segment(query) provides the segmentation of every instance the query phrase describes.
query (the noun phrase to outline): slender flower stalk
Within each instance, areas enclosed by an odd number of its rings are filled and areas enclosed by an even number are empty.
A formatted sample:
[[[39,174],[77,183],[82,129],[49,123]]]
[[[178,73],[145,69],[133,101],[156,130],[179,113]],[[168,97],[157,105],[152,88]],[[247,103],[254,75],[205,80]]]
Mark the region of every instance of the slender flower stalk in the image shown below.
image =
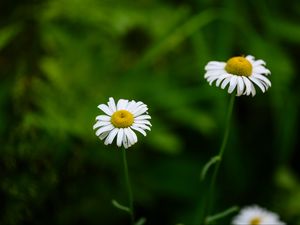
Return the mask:
[[[216,180],[220,165],[221,164],[225,149],[227,144],[230,131],[230,128],[232,115],[234,104],[235,99],[235,95],[231,95],[227,115],[225,127],[225,130],[221,146],[217,156],[219,159],[216,163],[215,167],[214,168],[213,174],[210,185],[210,191],[208,197],[207,204],[207,208],[206,212],[209,214],[211,210],[212,206],[213,199],[215,187],[215,184]],[[206,219],[206,215],[205,214],[204,219]]]
[[[132,225],[134,224],[134,212],[133,201],[133,197],[131,185],[129,175],[128,169],[128,165],[126,155],[126,150],[122,148],[124,169],[125,178],[128,194],[129,206],[130,210],[129,212],[131,219],[131,221]]]

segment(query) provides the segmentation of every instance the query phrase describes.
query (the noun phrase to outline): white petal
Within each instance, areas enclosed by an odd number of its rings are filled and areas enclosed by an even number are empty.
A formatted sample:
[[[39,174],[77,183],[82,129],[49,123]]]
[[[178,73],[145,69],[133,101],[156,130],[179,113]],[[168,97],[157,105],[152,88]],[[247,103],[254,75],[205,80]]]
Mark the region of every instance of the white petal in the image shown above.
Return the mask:
[[[133,113],[135,117],[139,116],[145,113],[146,111],[147,113],[148,108],[147,107],[143,107],[141,108],[137,111]]]
[[[134,102],[136,103],[131,107],[132,111],[133,111],[142,106],[146,106],[146,107],[148,106],[143,103],[144,102],[139,101],[138,102]]]
[[[226,65],[226,63],[224,62],[213,61],[209,62],[205,67],[205,70],[218,69],[223,69]]]
[[[243,94],[245,84],[244,86],[244,82],[243,79],[240,75],[237,79],[238,79],[237,82],[238,80],[237,87],[237,96],[239,96]]]
[[[124,129],[124,133],[122,142],[125,149],[127,149],[129,146],[130,148],[127,136],[125,133],[125,131]]]
[[[114,112],[116,111],[116,105],[114,100],[111,96],[109,99],[108,105],[113,113]]]
[[[140,101],[138,102],[132,101],[128,104],[127,109],[127,110],[133,113],[134,111],[135,110],[141,107],[147,107],[147,105]]]
[[[256,78],[257,78],[263,81],[270,87],[271,87],[271,83],[269,79],[268,78],[264,76],[259,74],[256,74],[252,76]]]
[[[213,82],[219,78],[219,75],[211,77],[208,79],[207,80],[209,83],[209,85],[212,85]]]
[[[140,106],[135,108],[131,111],[134,116],[136,116],[140,115],[144,113],[148,110],[148,107],[144,104]]]
[[[118,132],[119,129],[118,128],[114,128],[109,134],[104,143],[106,145],[111,144],[113,141]]]
[[[96,117],[96,120],[103,121],[110,121],[111,119],[111,117],[106,115],[100,115]]]
[[[204,78],[206,79],[212,76],[219,76],[223,74],[226,74],[226,71],[223,69],[219,69],[217,70],[210,70],[205,73]]]
[[[226,74],[222,74],[222,76],[221,74],[216,82],[216,86],[219,87],[220,83],[226,78],[230,76],[231,75]]]
[[[130,128],[125,128],[124,130],[126,137],[127,135],[128,145],[131,146],[134,144],[135,144],[135,140],[132,134],[129,129]]]
[[[246,87],[245,91],[246,95],[250,95],[252,89],[252,85],[248,78],[243,76],[242,77],[244,81],[244,83]]]
[[[221,75],[219,74],[215,75],[212,75],[207,77],[206,80],[209,82],[213,79],[217,78]]]
[[[103,133],[99,136],[100,141],[101,140],[102,140],[106,138],[110,132],[111,131],[108,131]]]
[[[128,128],[124,128],[124,136],[126,136],[128,141],[131,142],[131,135],[129,138],[129,135]],[[123,139],[124,139],[124,138],[123,137]]]
[[[133,141],[131,145],[132,145],[136,143],[137,143],[138,140],[136,135],[135,132],[133,132],[129,127],[128,130],[130,134]]]
[[[237,84],[237,76],[233,76],[230,81],[230,85],[228,91],[229,94],[231,94],[235,88]]]
[[[262,91],[263,92],[265,92],[265,88],[261,81],[254,77],[250,76],[249,79],[259,87]]]
[[[135,120],[140,120],[151,119],[151,116],[147,115],[142,115],[137,117],[136,116]]]
[[[119,110],[126,109],[128,102],[128,100],[122,99],[120,99],[117,104],[117,110]]]
[[[253,73],[264,74],[269,75],[267,74],[271,74],[270,70],[269,70],[266,68],[262,66],[258,66],[253,68]]]
[[[223,82],[222,83],[221,88],[224,89],[230,81],[232,79],[232,75],[229,75],[229,77],[225,78]]]
[[[109,125],[99,128],[96,132],[96,136],[99,136],[101,133],[109,131],[115,128],[114,127],[114,126],[110,124]]]
[[[129,102],[127,106],[127,110],[131,112],[133,112],[131,111],[135,108],[136,102],[133,100]]]
[[[261,65],[266,65],[265,61],[261,60],[255,60],[253,64],[254,66]]]
[[[249,55],[245,57],[247,60],[251,61],[255,61],[255,60],[254,56],[250,55]]]
[[[95,129],[99,127],[108,125],[111,123],[108,121],[98,121],[93,125],[93,129]]]
[[[139,124],[146,124],[150,126],[152,126],[150,122],[151,121],[145,120],[135,120],[134,123]]]
[[[122,128],[120,128],[118,132],[117,139],[117,146],[120,147],[121,147],[123,139],[124,133],[124,129]]]
[[[217,66],[224,65],[227,63],[220,61],[211,61],[207,64],[210,65],[216,65]]]
[[[135,144],[138,140],[137,136],[134,131],[130,128],[128,128],[130,133],[131,133],[134,140],[134,142]]]
[[[100,109],[105,113],[110,116],[113,114],[113,113],[110,108],[106,105],[105,104],[101,104],[99,105],[98,106],[99,110]]]
[[[139,132],[145,136],[146,136],[146,132],[142,129],[141,128],[136,126],[136,125],[133,124],[131,127],[133,129]]]
[[[135,126],[141,128],[145,130],[146,129],[150,131],[151,129],[151,128],[144,124],[136,124],[135,122]]]
[[[220,72],[216,74],[212,71],[208,71],[204,74],[204,78],[207,79],[209,79],[211,77],[222,74],[222,72]]]

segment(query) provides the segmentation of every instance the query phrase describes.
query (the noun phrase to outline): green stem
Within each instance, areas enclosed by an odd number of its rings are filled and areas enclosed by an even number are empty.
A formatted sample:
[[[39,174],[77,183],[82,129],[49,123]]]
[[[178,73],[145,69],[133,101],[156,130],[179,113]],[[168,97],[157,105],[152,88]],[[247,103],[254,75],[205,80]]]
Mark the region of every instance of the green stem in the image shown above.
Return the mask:
[[[123,158],[124,168],[125,178],[127,187],[129,203],[130,212],[131,222],[132,225],[134,224],[134,215],[133,200],[133,196],[131,187],[130,182],[128,168],[126,154],[126,150],[124,147],[122,150],[123,154]]]
[[[234,104],[235,96],[236,95],[232,94],[230,100],[228,109],[227,114],[225,127],[225,131],[220,149],[218,155],[219,159],[215,166],[213,173],[212,179],[210,185],[210,192],[208,196],[207,203],[206,213],[204,216],[204,221],[206,218],[208,214],[209,216],[212,207],[213,197],[215,185],[216,180],[220,165],[222,161],[222,159],[227,143],[229,135],[230,129],[230,123],[232,115],[233,108]]]

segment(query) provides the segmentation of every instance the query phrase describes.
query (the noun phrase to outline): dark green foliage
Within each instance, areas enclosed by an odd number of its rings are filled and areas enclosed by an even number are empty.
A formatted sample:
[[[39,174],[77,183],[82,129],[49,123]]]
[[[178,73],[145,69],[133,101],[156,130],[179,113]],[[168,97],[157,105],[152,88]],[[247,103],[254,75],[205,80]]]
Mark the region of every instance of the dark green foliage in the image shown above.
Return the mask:
[[[111,200],[116,199],[123,204],[127,203],[121,155],[114,145],[106,146],[96,137],[92,128],[95,116],[100,113],[96,105],[106,102],[110,97],[140,100],[147,104],[152,118],[153,129],[146,138],[139,135],[139,142],[128,151],[129,168],[132,182],[137,216],[147,218],[147,224],[172,224],[181,223],[193,225],[198,216],[197,206],[201,203],[206,187],[200,180],[201,169],[209,159],[217,153],[224,129],[225,115],[229,95],[217,87],[210,87],[204,79],[204,65],[211,60],[224,61],[234,55],[251,54],[266,61],[271,73],[272,88],[265,94],[260,93],[254,98],[244,96],[236,99],[232,129],[217,183],[216,213],[234,205],[258,204],[279,213],[284,221],[290,224],[300,224],[299,139],[299,99],[300,5],[299,1],[249,1],[225,0],[221,1],[121,0],[55,0],[47,1],[27,0],[0,1],[0,199],[0,224],[6,225],[35,224],[104,224],[109,225],[130,223],[127,214],[113,207]]]

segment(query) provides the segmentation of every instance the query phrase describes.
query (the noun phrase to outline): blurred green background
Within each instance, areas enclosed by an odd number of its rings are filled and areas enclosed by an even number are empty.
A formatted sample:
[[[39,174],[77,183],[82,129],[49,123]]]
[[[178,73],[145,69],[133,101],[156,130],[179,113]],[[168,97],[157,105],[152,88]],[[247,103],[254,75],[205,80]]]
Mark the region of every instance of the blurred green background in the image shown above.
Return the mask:
[[[141,100],[149,106],[153,126],[147,137],[139,136],[139,142],[128,150],[128,162],[134,194],[137,217],[147,217],[147,224],[173,224],[180,223],[194,225],[199,216],[198,204],[202,202],[207,184],[200,182],[200,173],[203,166],[218,150],[224,129],[225,117],[229,96],[225,91],[215,87],[210,87],[203,77],[205,64],[211,60],[226,61],[230,56],[251,54],[260,59],[264,59],[272,73],[271,78],[272,86],[266,94],[259,92],[254,98],[243,96],[236,99],[231,133],[217,182],[215,213],[234,205],[240,206],[258,204],[278,213],[282,220],[290,224],[300,224],[300,204],[299,127],[300,20],[300,2],[296,0],[287,1],[189,0],[141,0],[137,1],[123,0],[8,0],[0,2],[0,123],[1,143],[0,154],[0,224],[64,225],[89,224],[129,224],[128,215],[112,206],[111,198],[125,204],[127,200],[123,171],[121,151],[114,146],[106,146],[96,137],[92,128],[95,118],[100,112],[97,108],[98,104],[107,102],[109,97]],[[230,216],[219,224],[229,224]]]

